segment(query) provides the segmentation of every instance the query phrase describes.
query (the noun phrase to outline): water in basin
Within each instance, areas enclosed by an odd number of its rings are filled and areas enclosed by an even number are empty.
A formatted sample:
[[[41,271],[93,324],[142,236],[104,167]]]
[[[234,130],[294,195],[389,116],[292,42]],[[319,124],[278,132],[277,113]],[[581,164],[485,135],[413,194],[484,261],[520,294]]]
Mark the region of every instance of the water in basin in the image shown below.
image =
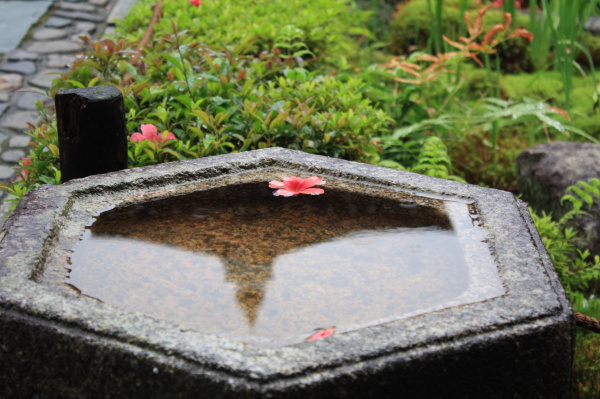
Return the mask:
[[[336,326],[339,333],[363,326],[389,321],[452,304],[467,292],[472,279],[463,243],[441,199],[440,206],[424,206],[326,186],[324,195],[314,196],[276,197],[263,181],[228,186],[120,207],[101,213],[87,229],[72,255],[68,283],[80,293],[121,308],[177,323],[186,328],[277,345],[299,342],[314,333],[314,329]],[[466,204],[459,204],[466,220],[470,220]],[[467,228],[479,228],[468,222]],[[479,243],[489,253],[486,243]]]

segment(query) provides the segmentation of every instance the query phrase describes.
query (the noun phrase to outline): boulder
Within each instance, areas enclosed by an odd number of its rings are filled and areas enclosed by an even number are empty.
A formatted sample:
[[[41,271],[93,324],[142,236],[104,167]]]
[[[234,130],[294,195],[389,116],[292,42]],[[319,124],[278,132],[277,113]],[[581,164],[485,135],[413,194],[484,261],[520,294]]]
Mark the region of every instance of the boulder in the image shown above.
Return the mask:
[[[554,142],[542,144],[524,151],[517,158],[518,189],[527,203],[537,212],[543,211],[552,213],[554,219],[558,219],[566,213],[571,208],[568,202],[561,205],[560,201],[568,187],[580,181],[588,182],[591,178],[600,178],[600,145],[589,143],[565,142]],[[569,224],[578,231],[576,246],[583,250],[587,249],[594,255],[600,255],[600,201],[596,201],[591,209],[584,205],[583,210],[591,216],[582,215],[576,216]]]

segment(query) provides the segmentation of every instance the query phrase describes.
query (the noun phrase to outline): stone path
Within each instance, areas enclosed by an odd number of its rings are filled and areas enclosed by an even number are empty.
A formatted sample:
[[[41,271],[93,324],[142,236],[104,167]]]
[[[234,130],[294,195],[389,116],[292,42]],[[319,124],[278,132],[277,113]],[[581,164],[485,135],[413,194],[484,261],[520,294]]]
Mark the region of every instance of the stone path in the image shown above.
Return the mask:
[[[15,179],[15,167],[20,159],[28,154],[30,137],[24,132],[28,131],[28,123],[34,123],[39,119],[35,104],[37,100],[47,104],[53,100],[30,89],[46,91],[59,73],[67,72],[82,48],[80,37],[84,35],[93,38],[112,31],[111,27],[115,20],[124,17],[135,0],[91,0],[13,1],[0,0],[0,181],[4,183]],[[0,226],[7,207],[8,203],[0,203]],[[6,198],[6,193],[0,191],[0,201]]]

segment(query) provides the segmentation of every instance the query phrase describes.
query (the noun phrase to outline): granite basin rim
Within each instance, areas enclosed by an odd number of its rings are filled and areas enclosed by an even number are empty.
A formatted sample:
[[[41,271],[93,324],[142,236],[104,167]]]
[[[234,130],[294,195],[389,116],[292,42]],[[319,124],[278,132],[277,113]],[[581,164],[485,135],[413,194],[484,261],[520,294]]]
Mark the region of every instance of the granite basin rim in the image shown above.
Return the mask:
[[[42,186],[24,199],[16,213],[22,217],[9,219],[0,235],[0,309],[19,317],[26,315],[36,320],[98,340],[118,341],[127,344],[125,350],[144,349],[156,354],[159,363],[191,367],[213,374],[215,379],[265,388],[274,379],[284,377],[291,386],[307,378],[318,378],[326,370],[351,370],[359,364],[376,361],[380,364],[407,360],[415,353],[426,351],[433,341],[437,347],[452,347],[458,343],[493,337],[503,331],[512,331],[516,334],[571,318],[571,311],[548,257],[539,240],[531,237],[532,226],[525,205],[508,193],[389,169],[276,148],[261,150],[127,170],[75,180],[59,186]],[[200,179],[209,179],[267,168],[287,169],[307,174],[316,174],[380,185],[411,194],[454,199],[475,204],[490,235],[499,273],[508,294],[480,302],[458,306],[337,335],[320,341],[279,348],[267,349],[216,335],[183,329],[179,326],[140,314],[124,311],[83,296],[67,296],[34,282],[39,258],[54,250],[53,234],[64,224],[64,218],[83,200],[95,198],[95,213],[119,199],[152,195],[169,195],[170,190],[188,189]],[[36,229],[31,228],[33,221],[46,220]],[[517,249],[513,244],[515,239],[520,240]],[[4,236],[9,228],[13,234]]]

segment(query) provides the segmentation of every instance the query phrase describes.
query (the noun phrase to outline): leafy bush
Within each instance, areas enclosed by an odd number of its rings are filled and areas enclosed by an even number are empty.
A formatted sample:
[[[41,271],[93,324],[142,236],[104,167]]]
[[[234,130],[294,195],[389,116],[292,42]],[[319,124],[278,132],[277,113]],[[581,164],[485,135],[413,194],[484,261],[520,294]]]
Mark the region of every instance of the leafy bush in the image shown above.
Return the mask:
[[[152,124],[161,132],[172,132],[176,140],[129,142],[130,166],[139,166],[226,153],[278,146],[352,160],[367,161],[377,152],[373,137],[386,131],[391,120],[383,111],[375,109],[362,93],[364,83],[358,78],[340,80],[330,76],[323,76],[299,67],[290,68],[288,63],[270,56],[259,58],[244,55],[245,45],[218,52],[197,42],[188,42],[186,32],[162,33],[155,41],[153,49],[137,62],[129,56],[138,50],[133,42],[105,40],[97,43],[88,41],[89,55],[75,64],[69,73],[55,80],[52,92],[65,88],[110,84],[119,87],[123,93],[127,110],[126,121],[129,132],[139,131],[142,124]],[[25,176],[7,187],[11,194],[20,199],[29,189],[43,183],[57,183],[58,151],[54,115],[48,115],[45,122],[34,130],[36,148],[30,155],[31,163],[23,164]]]
[[[275,54],[279,52],[288,55],[310,59],[316,58],[318,65],[336,64],[344,59],[357,56],[358,42],[355,38],[360,35],[371,36],[366,27],[367,13],[358,9],[352,0],[236,0],[204,1],[200,7],[190,7],[189,0],[174,0],[162,3],[163,13],[169,17],[160,19],[154,28],[154,32],[172,32],[171,21],[177,21],[177,30],[182,31],[189,31],[193,34],[186,36],[189,42],[199,41],[208,47],[229,48],[235,47],[242,43],[252,42],[245,54],[259,55],[264,52]],[[140,40],[143,36],[153,13],[154,0],[142,0],[137,2],[122,22],[118,25],[117,36],[128,42]]]

